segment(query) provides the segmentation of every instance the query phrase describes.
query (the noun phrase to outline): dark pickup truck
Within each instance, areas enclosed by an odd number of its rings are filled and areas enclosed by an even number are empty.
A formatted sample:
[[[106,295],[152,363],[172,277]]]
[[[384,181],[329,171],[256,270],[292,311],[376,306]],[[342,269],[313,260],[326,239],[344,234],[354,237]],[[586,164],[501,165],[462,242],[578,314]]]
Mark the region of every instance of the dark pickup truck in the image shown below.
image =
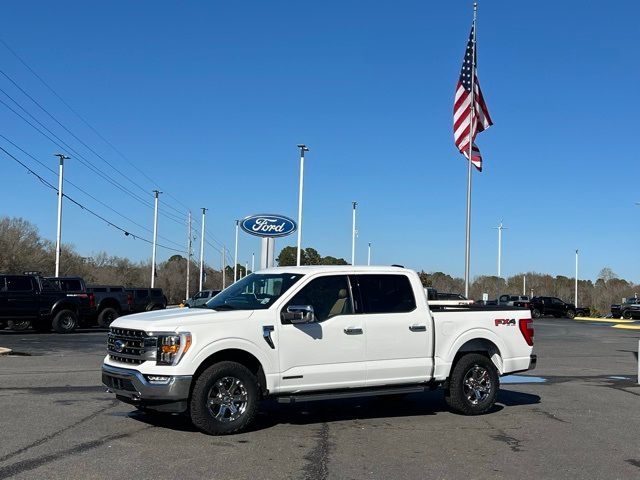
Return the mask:
[[[131,312],[131,305],[133,302],[133,295],[126,292],[125,286],[96,285],[92,285],[87,288],[87,293],[93,296],[95,305],[91,315],[91,319],[96,321],[99,326],[105,328],[109,327],[112,321],[120,316],[125,315]]]
[[[611,305],[611,313],[613,318],[618,318],[633,319],[640,318],[640,299],[636,297],[631,297],[624,302],[620,304],[615,304]]]
[[[93,308],[92,299],[86,292],[63,292],[56,283],[37,275],[0,275],[0,324],[14,327],[20,329],[31,324],[35,330],[43,332],[50,331],[52,327],[57,333],[69,333],[76,329],[81,318],[89,314]]]
[[[131,289],[127,289],[126,292],[131,295],[130,308],[131,313],[135,313],[147,311],[165,309],[167,305],[167,299],[161,288],[135,288]]]

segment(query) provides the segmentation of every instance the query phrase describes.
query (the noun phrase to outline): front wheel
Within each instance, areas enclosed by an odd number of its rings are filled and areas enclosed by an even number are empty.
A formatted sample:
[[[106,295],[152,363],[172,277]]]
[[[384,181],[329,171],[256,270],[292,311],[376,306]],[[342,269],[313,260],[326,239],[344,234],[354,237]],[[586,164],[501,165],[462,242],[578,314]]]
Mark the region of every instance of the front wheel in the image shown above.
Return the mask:
[[[566,316],[570,319],[574,319],[576,315],[576,314],[574,310],[568,310]]]
[[[198,428],[206,433],[213,435],[221,435],[234,433],[244,430],[253,420],[257,413],[260,396],[260,391],[257,379],[253,373],[243,365],[235,362],[223,361],[209,367],[200,374],[195,383],[190,402],[190,413],[193,424]]]
[[[625,319],[632,319],[632,314],[630,310],[625,310],[623,313],[622,317]]]
[[[539,310],[539,309],[534,308],[532,311],[532,314],[533,318],[540,318],[541,314]]]
[[[497,369],[491,360],[484,355],[476,354],[466,354],[458,360],[452,371],[449,382],[449,386],[445,391],[445,400],[449,407],[455,411],[467,415],[476,415],[484,413],[491,409],[495,403],[499,386],[499,378]]]
[[[78,317],[73,311],[69,310],[62,310],[56,314],[52,322],[52,326],[55,332],[63,334],[73,332],[77,328],[78,324]]]

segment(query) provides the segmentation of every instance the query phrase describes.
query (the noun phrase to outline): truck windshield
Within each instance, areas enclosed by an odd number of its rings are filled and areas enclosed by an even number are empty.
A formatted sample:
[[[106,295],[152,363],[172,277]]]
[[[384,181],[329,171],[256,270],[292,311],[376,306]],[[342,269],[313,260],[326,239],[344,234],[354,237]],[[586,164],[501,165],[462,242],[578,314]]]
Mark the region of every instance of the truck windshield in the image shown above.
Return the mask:
[[[282,295],[304,275],[301,274],[284,273],[280,274],[252,274],[238,281],[217,295],[206,303],[203,307],[216,310],[250,310],[267,309]]]

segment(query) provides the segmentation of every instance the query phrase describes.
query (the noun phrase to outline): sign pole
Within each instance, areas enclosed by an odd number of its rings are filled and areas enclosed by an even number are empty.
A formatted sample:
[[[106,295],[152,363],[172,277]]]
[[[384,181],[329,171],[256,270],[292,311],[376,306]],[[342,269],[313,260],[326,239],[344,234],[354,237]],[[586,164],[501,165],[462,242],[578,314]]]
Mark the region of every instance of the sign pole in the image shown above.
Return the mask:
[[[235,236],[235,243],[234,264],[233,268],[234,274],[234,284],[237,280],[237,278],[238,270],[237,272],[238,256],[238,249],[239,227],[239,219],[234,222],[236,223]]]
[[[353,201],[352,204],[353,208],[352,217],[352,244],[351,261],[351,265],[355,265],[355,248],[356,226],[356,212],[357,202]]]
[[[154,218],[153,235],[152,258],[151,281],[151,288],[154,288],[156,271],[156,247],[157,241],[158,207],[158,199],[160,192],[158,190],[154,190]]]
[[[57,227],[56,246],[55,269],[55,277],[59,276],[60,265],[61,249],[62,208],[63,188],[64,160],[69,159],[69,157],[59,153],[54,155],[59,158],[58,200],[57,213]]]

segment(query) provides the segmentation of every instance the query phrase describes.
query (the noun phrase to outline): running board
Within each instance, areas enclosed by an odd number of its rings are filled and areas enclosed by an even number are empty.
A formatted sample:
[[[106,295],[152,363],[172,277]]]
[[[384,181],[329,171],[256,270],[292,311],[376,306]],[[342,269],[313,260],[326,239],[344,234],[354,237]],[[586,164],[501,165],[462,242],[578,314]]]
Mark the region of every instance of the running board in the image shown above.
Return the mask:
[[[292,395],[287,395],[277,396],[278,403],[288,403],[293,404],[299,402],[319,401],[323,400],[340,399],[375,396],[404,394],[419,393],[431,390],[435,387],[430,384],[423,384],[404,387],[388,388],[362,389],[345,390],[314,393],[304,393]]]

